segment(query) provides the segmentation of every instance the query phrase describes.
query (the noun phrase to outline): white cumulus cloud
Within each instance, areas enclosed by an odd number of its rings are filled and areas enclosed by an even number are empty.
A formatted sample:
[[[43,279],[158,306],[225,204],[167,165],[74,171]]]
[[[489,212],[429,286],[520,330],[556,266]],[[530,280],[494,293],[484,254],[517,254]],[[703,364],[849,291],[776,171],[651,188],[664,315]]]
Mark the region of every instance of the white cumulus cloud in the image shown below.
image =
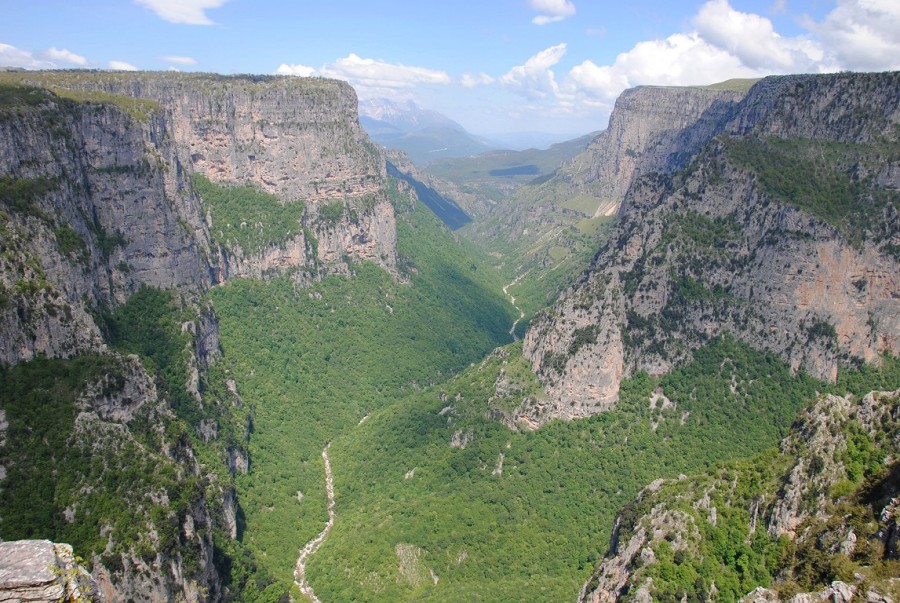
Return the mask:
[[[228,0],[133,0],[137,4],[143,6],[153,11],[161,18],[167,21],[178,24],[209,25],[214,23],[206,14],[206,10],[220,7]]]
[[[88,59],[69,50],[52,47],[44,51],[34,52],[18,48],[11,45],[0,43],[0,66],[15,67],[27,69],[50,69],[75,66],[84,66],[88,65]]]
[[[572,68],[567,77],[567,89],[574,94],[581,93],[595,99],[613,100],[626,88],[642,84],[663,85],[702,85],[737,77],[761,77],[767,73],[746,66],[735,56],[707,42],[696,34],[674,34],[665,39],[641,42],[627,52],[620,54],[612,65],[599,66],[588,60]]]
[[[569,0],[529,0],[529,6],[534,10],[540,13],[532,19],[532,23],[539,25],[544,25],[553,22],[560,21],[575,14],[576,10],[574,3]]]
[[[452,78],[444,71],[400,64],[389,63],[379,60],[359,57],[355,54],[351,54],[323,67],[318,71],[323,76],[346,80],[352,84],[362,96],[394,96],[397,91],[411,88],[418,85],[446,85],[452,83]]]
[[[41,59],[37,57],[31,52],[17,48],[11,45],[0,43],[0,66],[13,67],[17,67],[27,69],[42,69],[53,68],[57,66],[50,61]]]
[[[58,49],[54,47],[51,47],[43,53],[49,60],[56,62],[62,62],[82,66],[86,65],[88,62],[86,58],[66,49]]]
[[[184,56],[167,55],[165,56],[159,57],[164,61],[181,65],[196,65],[197,61],[191,57]]]
[[[508,88],[518,92],[531,99],[540,99],[555,95],[558,91],[558,87],[552,67],[556,65],[566,53],[567,46],[564,42],[546,49],[529,58],[523,65],[516,66],[499,78],[499,82]]]
[[[830,12],[822,23],[816,23],[808,19],[805,25],[819,36],[837,64],[843,69],[870,71],[894,70],[900,69],[900,4],[895,0],[838,0],[837,7]]]
[[[112,60],[108,62],[109,69],[113,70],[124,71],[136,71],[139,69],[137,67],[124,61]]]
[[[570,70],[561,88],[566,99],[578,98],[587,103],[604,101],[607,106],[626,88],[641,85],[702,85],[733,78],[755,78],[773,74],[827,72],[856,67],[833,48],[841,48],[836,39],[850,30],[837,28],[836,23],[854,24],[852,29],[870,27],[873,16],[877,11],[881,22],[890,22],[891,14],[897,15],[898,23],[881,29],[883,35],[868,34],[859,36],[855,44],[847,44],[860,56],[873,56],[884,50],[877,69],[891,68],[890,60],[900,61],[900,43],[889,36],[888,31],[900,31],[900,9],[885,0],[843,0],[822,24],[807,24],[810,34],[791,37],[779,35],[769,18],[736,10],[725,0],[708,0],[690,22],[692,27],[687,33],[675,33],[665,38],[639,42],[629,50],[618,55],[612,64],[599,65],[588,59]],[[836,41],[829,43],[825,31],[835,35]],[[867,12],[862,5],[879,5]]]
[[[314,76],[317,72],[315,68],[310,67],[300,64],[282,64],[277,68],[276,73],[280,75],[288,75],[306,77]]]
[[[807,71],[823,60],[824,54],[821,45],[805,37],[786,38],[776,33],[770,19],[751,13],[740,12],[732,8],[727,0],[712,0],[702,6],[692,22],[698,35],[706,42],[738,58],[743,65],[751,69],[767,70],[771,72]]]
[[[466,73],[461,77],[460,82],[465,88],[472,88],[483,85],[489,85],[495,82],[495,78],[485,73],[473,74]]]

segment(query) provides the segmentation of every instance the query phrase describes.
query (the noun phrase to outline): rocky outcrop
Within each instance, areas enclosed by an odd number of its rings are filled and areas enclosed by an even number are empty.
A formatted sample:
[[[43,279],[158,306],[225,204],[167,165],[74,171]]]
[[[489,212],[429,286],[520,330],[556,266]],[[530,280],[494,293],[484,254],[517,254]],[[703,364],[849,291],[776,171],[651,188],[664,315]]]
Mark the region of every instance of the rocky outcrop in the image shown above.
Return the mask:
[[[624,91],[616,101],[607,129],[598,135],[584,152],[560,168],[554,178],[564,181],[572,189],[570,195],[581,193],[589,195],[597,200],[596,215],[615,215],[633,179],[636,174],[678,169],[698,150],[719,132],[723,122],[730,117],[736,105],[745,95],[745,91],[726,87],[665,87],[643,86]]]
[[[347,83],[335,80],[273,76],[223,76],[212,74],[77,72],[61,74],[49,72],[28,75],[23,81],[75,90],[99,91],[105,94],[157,101],[170,120],[172,136],[182,151],[188,154],[192,168],[215,182],[253,183],[287,201],[304,200],[313,204],[321,200],[357,197],[378,192],[383,185],[384,165],[381,156],[358,125],[356,94]]]
[[[900,390],[892,392],[871,392],[858,401],[832,395],[821,396],[800,418],[777,451],[749,462],[726,465],[704,476],[653,481],[618,516],[607,554],[581,592],[579,601],[596,603],[635,599],[660,600],[677,594],[692,600],[717,600],[722,589],[746,587],[742,601],[850,601],[862,581],[868,601],[879,601],[893,589],[890,570],[898,558],[895,540],[899,491],[896,479],[900,425]],[[778,550],[792,551],[773,560],[761,561]],[[688,594],[682,576],[692,576]],[[814,586],[815,592],[793,594]]]
[[[790,436],[781,442],[781,454],[794,460],[781,482],[781,486],[773,503],[766,513],[768,520],[765,528],[772,537],[784,536],[797,537],[798,528],[812,517],[822,519],[835,486],[859,468],[848,466],[853,463],[860,433],[840,428],[850,423],[857,424],[871,441],[890,440],[897,434],[900,418],[897,414],[900,391],[895,392],[869,393],[856,404],[847,398],[831,395],[824,396],[803,417]],[[889,554],[896,553],[896,545],[891,549],[892,538],[895,538],[896,504],[891,500],[880,512],[880,518],[883,523],[882,535]],[[898,460],[896,456],[900,451],[895,444],[887,446],[885,463],[889,464]]]
[[[186,170],[206,175],[213,183],[249,185],[277,196],[284,203],[305,202],[307,211],[301,222],[314,236],[335,242],[334,254],[320,246],[318,257],[302,237],[259,253],[253,250],[225,253],[218,270],[218,275],[256,277],[275,270],[282,272],[343,258],[372,261],[396,273],[395,218],[386,191],[384,157],[359,126],[356,94],[347,83],[333,80],[274,76],[222,76],[211,74],[68,72],[41,72],[18,75],[21,82],[107,98],[147,99],[156,102],[170,125],[168,133]],[[336,222],[319,219],[321,207],[335,203],[344,204],[354,220]]]
[[[94,522],[107,547],[90,552],[97,583],[108,600],[185,597],[197,601],[200,592],[215,600],[221,590],[212,559],[212,518],[203,489],[177,502],[168,499],[201,479],[211,479],[210,492],[215,492],[215,475],[202,475],[189,441],[178,437],[177,419],[138,356],[123,357],[110,353],[96,317],[126,301],[142,286],[176,290],[181,307],[196,309],[196,319],[180,326],[190,339],[189,381],[183,385],[201,403],[201,376],[219,356],[218,325],[212,309],[198,300],[213,281],[209,237],[200,206],[172,135],[170,115],[152,105],[145,114],[119,99],[78,103],[41,89],[10,87],[0,111],[0,283],[0,365],[13,365],[40,357],[63,358],[90,355],[84,362],[101,364],[108,371],[73,391],[75,424],[65,437],[67,452],[86,459],[85,464],[60,479],[53,499],[41,501],[68,522]],[[28,456],[6,448],[1,478],[29,462]],[[109,495],[128,507],[129,522],[104,515]],[[134,479],[135,464],[150,459],[166,480],[140,468],[143,479]],[[146,531],[139,539],[129,530]]]
[[[68,522],[85,521],[100,510],[93,510],[95,504],[105,496],[116,495],[127,498],[128,525],[123,525],[110,516],[100,530],[106,541],[105,549],[92,553],[92,572],[106,600],[150,599],[161,600],[179,596],[191,601],[217,597],[222,588],[213,563],[212,528],[214,521],[206,495],[216,491],[215,476],[204,474],[186,437],[179,435],[175,416],[136,356],[119,359],[119,365],[87,385],[75,404],[77,413],[69,440],[70,453],[102,459],[102,463],[68,479],[86,485],[87,491],[70,492],[60,489],[56,496],[70,501],[66,512]],[[141,459],[148,473],[143,480],[128,479],[129,473],[136,470],[135,459]],[[94,481],[117,484],[116,492],[90,485]],[[190,491],[198,480],[204,480],[210,485],[206,491]]]
[[[777,603],[788,600],[792,603],[815,603],[820,602],[851,603],[854,599],[858,589],[856,585],[846,583],[842,581],[834,581],[831,585],[821,591],[805,593],[800,593],[791,597],[781,597],[778,592],[767,588],[759,587],[740,599],[738,603]],[[866,603],[884,603],[893,600],[876,591],[869,590],[864,593]]]
[[[182,288],[199,293],[211,284],[210,269],[204,258],[208,253],[208,240],[197,200],[192,196],[165,114],[154,113],[141,122],[114,104],[80,104],[39,92],[47,99],[39,105],[5,108],[0,115],[0,176],[3,190],[0,219],[5,249],[1,282],[8,299],[0,308],[0,330],[6,335],[0,348],[0,361],[8,364],[42,355],[67,358],[77,352],[101,347],[98,332],[86,310],[121,303],[141,285],[165,288]]]
[[[894,249],[900,240],[900,216],[897,212],[900,167],[888,148],[896,148],[900,109],[891,91],[896,90],[900,74],[775,77],[758,83],[705,147],[682,170],[645,175],[632,183],[612,234],[587,271],[553,308],[534,319],[524,341],[524,353],[550,392],[549,401],[529,411],[538,420],[585,416],[610,408],[617,400],[619,380],[639,369],[660,375],[690,358],[693,350],[721,332],[730,332],[756,349],[774,352],[792,367],[832,381],[841,362],[877,361],[880,353],[900,354],[900,265]],[[702,136],[687,132],[675,137],[681,140],[710,138],[707,124],[699,124]],[[785,193],[778,182],[805,182],[809,181]]]
[[[97,585],[83,566],[79,564],[70,546],[66,544],[56,544],[46,540],[25,540],[21,541],[0,542],[0,601],[46,603],[70,602],[87,603],[99,603],[104,600],[101,596]]]

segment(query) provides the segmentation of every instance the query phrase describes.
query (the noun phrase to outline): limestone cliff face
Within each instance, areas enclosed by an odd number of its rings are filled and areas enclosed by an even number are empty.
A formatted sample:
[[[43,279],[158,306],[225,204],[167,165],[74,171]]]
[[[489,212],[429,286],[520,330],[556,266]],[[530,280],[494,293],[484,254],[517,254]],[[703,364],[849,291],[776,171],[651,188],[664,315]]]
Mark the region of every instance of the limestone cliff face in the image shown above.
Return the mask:
[[[585,217],[611,216],[616,214],[633,179],[637,174],[678,168],[697,150],[712,138],[744,95],[743,91],[690,87],[655,87],[645,86],[626,90],[617,100],[606,130],[597,135],[584,151],[562,165],[552,177],[542,182],[525,186],[518,190],[500,218],[502,236],[514,241],[522,237],[537,239],[563,224],[567,225]],[[590,207],[589,215],[566,207],[571,199],[580,199],[579,206]]]
[[[871,573],[877,568],[891,568],[898,558],[898,504],[900,493],[896,479],[900,392],[871,392],[856,402],[849,397],[822,396],[801,416],[776,453],[742,464],[726,465],[705,476],[653,481],[617,518],[609,551],[581,592],[579,601],[595,603],[625,600],[646,601],[666,599],[682,588],[662,566],[680,566],[681,575],[702,572],[690,586],[695,592],[680,594],[691,600],[716,600],[729,597],[720,591],[727,587],[744,601],[850,601],[855,590],[869,601],[884,601],[894,588],[891,571]],[[794,554],[770,560],[766,571],[756,566],[766,545],[774,546],[780,536]],[[724,549],[745,546],[732,560],[717,556]],[[821,592],[791,597],[799,590],[825,586]],[[815,558],[815,570],[804,564]],[[762,581],[776,590],[759,588]],[[712,574],[699,568],[715,568]],[[737,583],[747,585],[742,593]]]
[[[170,134],[180,152],[183,162],[215,183],[251,185],[278,196],[284,203],[303,201],[309,210],[302,223],[314,234],[338,245],[329,251],[327,243],[316,257],[302,239],[263,253],[228,254],[221,268],[225,275],[257,276],[273,269],[307,268],[317,261],[331,262],[334,257],[373,261],[394,273],[396,267],[395,216],[385,193],[385,159],[359,126],[355,91],[346,83],[334,80],[273,76],[221,76],[209,74],[102,74],[85,73],[52,80],[58,87],[159,101],[171,124]],[[321,207],[338,201],[355,214],[354,220],[335,223],[318,219]],[[30,76],[27,81],[46,82],[41,76]]]
[[[865,75],[803,76],[767,79],[756,85],[708,144],[677,172],[662,171],[639,178],[630,187],[612,235],[591,266],[555,306],[534,320],[524,341],[524,353],[549,390],[551,399],[531,411],[539,419],[585,416],[610,408],[617,399],[619,381],[637,369],[660,375],[690,357],[693,349],[726,330],[757,349],[774,352],[793,368],[832,381],[841,362],[876,361],[880,353],[900,354],[900,266],[895,249],[900,239],[900,217],[897,212],[900,167],[896,152],[900,109],[894,92],[900,84],[900,73]],[[676,138],[693,139],[695,135],[687,131]]]
[[[502,265],[512,266],[520,280],[522,290],[538,292],[522,297],[527,318],[554,301],[589,264],[598,247],[606,240],[610,225],[633,179],[639,174],[677,168],[711,137],[745,92],[746,87],[731,86],[731,90],[694,87],[642,87],[624,92],[617,101],[606,130],[593,137],[587,148],[562,164],[554,173],[520,186],[491,210],[489,215],[466,229],[466,235],[484,242]]]
[[[158,100],[172,116],[174,140],[189,152],[194,171],[207,175],[211,181],[253,183],[287,201],[302,199],[311,202],[348,197],[359,197],[380,191],[384,175],[384,161],[358,125],[356,94],[347,83],[333,80],[288,77],[151,74],[107,75],[71,83],[76,86],[98,89],[108,93]]]
[[[8,364],[42,355],[65,358],[82,351],[101,349],[99,333],[86,311],[101,305],[118,305],[142,284],[162,288],[184,288],[199,294],[211,284],[205,225],[171,137],[170,125],[164,113],[154,113],[141,122],[114,105],[81,104],[47,96],[40,106],[7,109],[0,117],[0,173],[4,190],[0,220],[8,253],[3,255],[2,285],[10,300],[0,307],[0,330],[4,335],[0,349],[0,362]]]
[[[744,91],[695,87],[657,87],[643,86],[624,91],[616,101],[607,129],[597,136],[585,151],[560,169],[555,177],[566,182],[575,193],[580,192],[596,198],[598,205],[595,215],[612,215],[616,213],[635,174],[675,169],[715,135],[744,95]]]

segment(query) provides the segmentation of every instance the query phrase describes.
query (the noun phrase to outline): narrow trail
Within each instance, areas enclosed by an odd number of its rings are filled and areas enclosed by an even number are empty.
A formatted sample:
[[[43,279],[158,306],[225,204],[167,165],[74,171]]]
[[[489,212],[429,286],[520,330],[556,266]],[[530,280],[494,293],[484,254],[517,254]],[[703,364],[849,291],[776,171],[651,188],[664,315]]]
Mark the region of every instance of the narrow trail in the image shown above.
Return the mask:
[[[503,287],[502,292],[510,298],[510,301],[514,308],[519,311],[519,318],[515,320],[509,332],[509,334],[514,338],[514,342],[520,340],[515,333],[516,326],[525,316],[524,312],[520,307],[516,305],[516,298],[508,292],[508,288],[517,284],[527,275],[527,272],[518,276],[510,283]]]
[[[316,596],[306,577],[306,560],[316,552],[326,539],[335,521],[335,508],[333,477],[328,451],[330,446],[330,441],[322,451],[322,457],[324,462],[326,483],[328,519],[324,528],[315,538],[310,541],[300,550],[294,571],[295,583],[303,594],[313,603],[321,603],[320,599]]]

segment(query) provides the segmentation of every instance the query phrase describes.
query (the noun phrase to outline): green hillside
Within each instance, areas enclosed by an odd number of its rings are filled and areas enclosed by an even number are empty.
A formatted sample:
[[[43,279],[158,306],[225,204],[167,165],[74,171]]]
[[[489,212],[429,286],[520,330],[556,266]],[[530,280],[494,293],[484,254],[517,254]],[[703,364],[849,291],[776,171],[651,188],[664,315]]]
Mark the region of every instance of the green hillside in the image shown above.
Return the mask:
[[[658,380],[642,374],[623,382],[620,404],[612,411],[581,421],[552,423],[535,432],[516,432],[486,417],[491,407],[515,403],[515,398],[496,400],[494,386],[501,372],[522,392],[534,392],[536,385],[515,344],[447,382],[411,396],[379,412],[335,441],[331,449],[336,495],[336,524],[325,544],[309,563],[311,583],[323,601],[572,601],[604,550],[617,510],[652,480],[697,470],[727,459],[743,458],[771,447],[784,435],[799,410],[823,384],[794,375],[780,362],[724,337],[700,352],[692,363]],[[651,393],[661,391],[675,406],[652,409]],[[469,440],[464,447],[451,447],[452,440]],[[732,394],[732,379],[739,385]]]
[[[409,211],[401,211],[398,220],[398,245],[408,283],[400,282],[374,265],[354,265],[352,277],[332,276],[305,288],[284,277],[270,281],[232,280],[210,292],[220,323],[223,351],[246,404],[253,408],[253,432],[250,441],[251,472],[237,478],[238,494],[244,514],[241,537],[263,568],[277,577],[285,591],[290,583],[298,549],[321,530],[326,518],[321,451],[326,442],[353,428],[363,417],[390,404],[396,398],[446,378],[509,340],[512,309],[503,297],[497,274],[459,245],[428,209],[419,203]]]

